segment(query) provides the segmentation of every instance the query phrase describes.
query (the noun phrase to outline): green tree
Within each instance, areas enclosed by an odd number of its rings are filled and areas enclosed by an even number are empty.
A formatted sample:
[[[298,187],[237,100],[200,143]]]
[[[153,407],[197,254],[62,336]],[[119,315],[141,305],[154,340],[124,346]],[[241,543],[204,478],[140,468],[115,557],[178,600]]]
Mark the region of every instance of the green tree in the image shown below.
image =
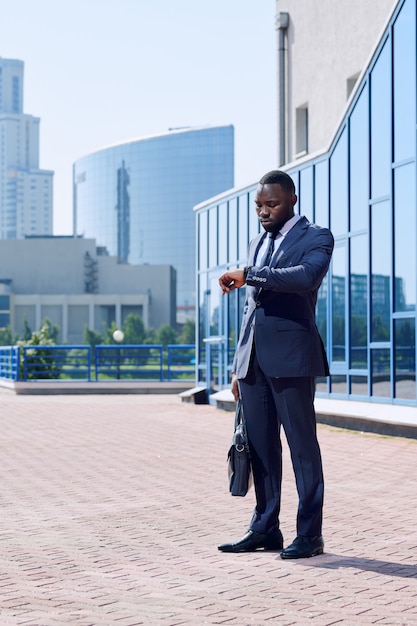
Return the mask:
[[[157,343],[162,344],[165,349],[168,344],[174,344],[178,343],[178,334],[176,330],[171,327],[167,325],[162,325],[159,329],[157,333]]]
[[[84,333],[84,341],[86,344],[91,346],[93,352],[94,354],[95,348],[96,346],[101,344],[103,343],[103,339],[102,335],[98,332],[91,329],[87,326],[85,326]]]
[[[143,342],[145,345],[156,344],[158,343],[158,339],[156,330],[152,328],[148,328],[146,331],[145,337]]]
[[[14,345],[16,339],[13,336],[10,326],[3,328],[0,329],[0,345],[3,346],[9,346]]]
[[[140,315],[133,313],[129,313],[127,316],[123,325],[124,338],[123,343],[140,345],[144,343],[145,338],[146,334],[144,323]]]
[[[27,341],[31,339],[32,333],[31,327],[30,329],[26,316],[23,322],[22,337],[21,337],[23,341]]]
[[[59,333],[59,327],[53,324],[47,317],[42,323],[40,329],[32,333],[30,339],[26,340],[18,340],[17,345],[21,347],[29,347],[26,351],[26,359],[29,365],[33,365],[33,372],[28,374],[28,378],[37,379],[52,379],[59,378],[60,370],[54,351],[48,350],[47,346],[54,346]],[[20,372],[23,377],[23,349],[21,352]],[[45,346],[45,348],[35,349],[31,350],[30,346]]]
[[[45,318],[42,323],[39,332],[49,339],[51,339],[56,345],[58,342],[60,330],[58,325],[54,324],[47,318]]]
[[[179,344],[195,344],[195,334],[196,330],[195,325],[195,321],[187,320],[184,324],[178,339]]]

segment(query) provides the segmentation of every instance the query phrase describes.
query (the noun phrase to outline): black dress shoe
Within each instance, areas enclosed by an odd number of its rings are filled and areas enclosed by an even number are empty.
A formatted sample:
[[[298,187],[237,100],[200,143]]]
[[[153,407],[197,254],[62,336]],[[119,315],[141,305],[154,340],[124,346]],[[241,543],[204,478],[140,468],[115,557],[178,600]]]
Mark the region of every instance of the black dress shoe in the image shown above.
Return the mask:
[[[238,541],[233,543],[219,544],[218,549],[223,552],[231,552],[235,553],[242,552],[251,552],[259,549],[270,550],[282,550],[283,546],[283,537],[281,531],[278,529],[272,533],[264,534],[250,530]]]
[[[281,558],[286,559],[295,559],[312,557],[323,553],[324,547],[323,537],[321,536],[308,537],[302,536],[297,536],[291,545],[290,545],[281,552]]]

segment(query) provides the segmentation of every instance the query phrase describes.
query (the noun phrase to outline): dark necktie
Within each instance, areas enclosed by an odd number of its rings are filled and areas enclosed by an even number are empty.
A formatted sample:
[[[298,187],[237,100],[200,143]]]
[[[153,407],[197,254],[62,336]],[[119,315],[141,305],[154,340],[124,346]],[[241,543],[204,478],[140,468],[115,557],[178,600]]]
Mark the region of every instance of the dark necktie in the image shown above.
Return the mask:
[[[275,234],[273,233],[268,233],[268,240],[269,238],[268,246],[265,257],[262,260],[262,267],[269,266],[274,250],[275,238]]]

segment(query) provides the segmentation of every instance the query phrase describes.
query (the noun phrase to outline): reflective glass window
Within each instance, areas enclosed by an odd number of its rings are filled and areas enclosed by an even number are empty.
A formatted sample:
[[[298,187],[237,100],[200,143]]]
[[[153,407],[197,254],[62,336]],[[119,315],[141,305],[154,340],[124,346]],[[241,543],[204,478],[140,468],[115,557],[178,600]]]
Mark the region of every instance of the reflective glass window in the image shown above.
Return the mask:
[[[227,344],[227,363],[230,371],[234,356],[239,331],[238,322],[238,313],[237,309],[238,305],[238,295],[241,289],[237,289],[230,293],[227,298],[228,315]]]
[[[371,342],[390,341],[391,284],[392,244],[391,210],[389,201],[385,201],[372,205],[371,240],[371,268],[372,272],[371,283],[372,322],[371,333]]]
[[[367,376],[354,375],[350,377],[350,388],[351,386],[350,393],[353,395],[364,396],[368,396],[368,380]]]
[[[333,341],[332,350],[332,361],[346,361],[346,344],[345,340],[346,318],[345,306],[346,304],[346,271],[347,267],[345,246],[337,246],[334,250],[332,260],[332,337]]]
[[[365,234],[360,236],[352,237],[350,241],[350,367],[358,369],[367,368],[367,336],[368,326],[367,322],[368,316],[368,279],[369,263],[368,238]]]
[[[415,156],[415,135],[409,130],[415,126],[416,94],[416,56],[411,52],[415,50],[416,41],[415,24],[415,0],[406,0],[394,24],[393,31],[393,100],[394,112],[393,116],[394,124],[394,160],[399,161]]]
[[[395,398],[416,399],[416,367],[415,356],[416,352],[415,333],[415,319],[397,319],[394,321],[395,337]]]
[[[391,62],[389,42],[386,42],[371,73],[371,195],[373,199],[390,194],[391,163],[392,165],[391,150],[391,83],[390,79],[391,73]]]
[[[364,230],[368,228],[369,201],[369,156],[368,129],[369,124],[368,99],[368,89],[366,84],[356,104],[350,117],[350,231]]]
[[[317,303],[316,310],[316,324],[324,345],[327,349],[327,304],[328,282],[328,273],[324,278],[318,293]]]
[[[316,379],[316,392],[319,393],[328,393],[328,379],[325,377],[320,377]]]
[[[330,160],[330,225],[332,232],[335,236],[347,233],[348,227],[348,174],[347,151],[347,134],[345,128],[342,133],[332,154]]]
[[[335,394],[339,394],[346,395],[347,393],[347,379],[346,375],[337,374],[331,376],[331,393]]]
[[[256,191],[252,190],[249,194],[249,240],[253,239],[260,231],[260,224],[258,216],[256,210],[255,199]]]
[[[300,179],[298,197],[299,213],[303,215],[313,222],[313,167],[309,167],[301,170],[300,175]]]
[[[10,296],[8,295],[0,295],[0,310],[5,311],[9,310],[10,306]]]
[[[416,304],[416,208],[414,203],[409,200],[415,197],[415,164],[411,163],[394,169],[394,198],[395,250],[394,254],[395,270],[395,280],[394,284],[395,296],[395,311],[401,311],[413,310]]]
[[[223,328],[223,323],[222,308],[223,303],[221,300],[221,291],[218,282],[218,273],[210,275],[210,279],[208,303],[210,336],[217,336],[222,334]]]
[[[227,202],[224,202],[219,205],[218,210],[218,259],[219,265],[225,264],[227,261],[228,252],[227,248],[228,232],[227,224],[228,220],[227,207]]]
[[[246,193],[239,196],[238,201],[238,222],[239,226],[238,249],[238,258],[242,261],[246,261],[247,257],[249,237],[248,224],[248,194]]]
[[[229,202],[228,234],[228,247],[229,251],[228,260],[230,264],[236,265],[238,257],[237,249],[238,227],[237,200],[236,198],[232,198]]]
[[[217,208],[216,206],[209,209],[209,248],[209,268],[217,266],[218,260],[217,255],[218,233]]]
[[[208,245],[207,239],[208,235],[208,213],[209,212],[205,211],[198,214],[199,234],[199,269],[205,269],[207,266],[208,257],[207,259]]]
[[[391,397],[390,372],[390,349],[374,349],[371,351],[372,373],[372,395],[380,397]]]
[[[328,227],[329,223],[329,191],[328,186],[329,182],[328,177],[328,159],[315,165],[314,169],[315,173],[314,198],[314,204],[315,210],[314,217],[314,221],[321,226]]]

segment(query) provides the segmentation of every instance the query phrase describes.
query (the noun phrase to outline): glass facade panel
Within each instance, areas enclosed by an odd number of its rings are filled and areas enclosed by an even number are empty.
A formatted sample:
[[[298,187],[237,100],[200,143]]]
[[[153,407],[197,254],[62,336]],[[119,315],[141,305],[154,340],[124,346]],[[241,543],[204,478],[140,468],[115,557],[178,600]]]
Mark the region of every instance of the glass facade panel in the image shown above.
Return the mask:
[[[199,254],[199,269],[206,269],[208,262],[208,213],[209,212],[205,211],[198,214],[199,234],[198,244]]]
[[[314,197],[314,204],[315,208],[314,217],[314,222],[324,227],[329,227],[329,181],[328,170],[329,164],[327,159],[315,165],[314,170],[315,174]]]
[[[199,287],[198,294],[199,298],[198,303],[197,317],[198,339],[197,347],[198,355],[198,370],[199,368],[198,376],[200,381],[206,381],[206,345],[204,340],[207,336],[208,310],[207,278],[207,273],[199,275],[198,283]]]
[[[248,220],[248,194],[246,193],[239,196],[238,201],[239,236],[238,239],[238,259],[245,264],[247,257],[249,239]]]
[[[416,46],[415,17],[416,5],[415,0],[406,0],[399,15],[394,24],[393,31],[393,78],[394,84],[393,94],[394,148],[394,161],[400,161],[415,156],[415,137],[407,130],[415,125],[416,99]]]
[[[227,261],[228,253],[227,244],[228,236],[227,238],[228,230],[228,225],[227,202],[224,202],[219,205],[218,210],[218,259],[219,265],[224,265]]]
[[[133,264],[171,265],[176,269],[177,283],[177,307],[195,306],[196,232],[194,206],[234,187],[234,131],[233,126],[208,127],[174,130],[167,133],[114,145],[78,160],[74,166],[74,232],[96,240],[97,245],[106,247],[109,253]],[[210,233],[210,245],[214,247],[213,229]],[[214,250],[211,246],[210,264],[214,261]]]
[[[372,395],[379,397],[391,397],[390,371],[390,349],[374,349],[371,351],[372,373]]]
[[[350,244],[350,368],[362,369],[367,368],[368,318],[368,286],[369,258],[368,239],[366,235],[351,237]]]
[[[10,296],[8,295],[0,295],[0,310],[3,311],[8,311],[10,308]]]
[[[234,265],[237,263],[238,255],[237,241],[238,235],[238,223],[237,202],[237,198],[233,198],[229,200],[229,204],[228,235],[228,245],[229,255],[228,259],[230,264]]]
[[[416,353],[415,330],[415,319],[397,319],[394,321],[395,337],[395,398],[416,399]]]
[[[347,395],[347,379],[346,375],[339,374],[335,374],[331,376],[331,393],[339,395]]]
[[[209,210],[208,220],[209,242],[208,247],[209,245],[208,253],[209,251],[209,267],[217,266],[218,262],[218,224],[217,205]]]
[[[248,205],[249,207],[249,240],[253,239],[260,231],[260,222],[256,210],[255,199],[256,191],[252,189],[249,193]]]
[[[392,241],[391,212],[391,204],[386,201],[372,205],[371,242],[371,295],[372,315],[371,342],[390,341],[391,290]]]
[[[332,359],[334,362],[341,361],[346,361],[346,300],[346,250],[345,246],[339,246],[334,249],[332,261]]]
[[[368,91],[366,84],[350,116],[350,153],[349,157],[350,173],[350,231],[355,231],[368,229],[369,209],[369,147],[368,142],[364,142],[363,138],[368,136],[369,116]]]
[[[238,301],[240,290],[235,290],[229,294],[227,301],[225,304],[228,308],[227,331],[227,361],[229,365],[229,375],[230,373],[231,367],[237,342],[239,328],[238,319],[238,309],[239,303]]]
[[[351,388],[350,392],[352,395],[363,396],[368,396],[368,380],[367,376],[354,375],[350,377],[350,382]]]
[[[327,350],[327,308],[328,296],[327,298],[328,290],[328,275],[326,275],[323,281],[319,290],[318,295],[316,311],[316,324],[325,347]]]
[[[394,245],[395,280],[394,284],[395,296],[395,311],[407,311],[414,310],[416,305],[416,227],[416,205],[409,200],[415,197],[416,190],[415,185],[415,164],[411,163],[394,169],[394,204],[395,208],[394,217],[395,238]]]
[[[348,178],[347,155],[347,134],[346,129],[344,129],[330,158],[330,179],[331,183],[330,192],[330,226],[334,236],[336,236],[347,233],[348,227],[348,214],[347,210],[348,204]]]
[[[298,197],[299,213],[303,215],[313,222],[313,169],[311,166],[300,171],[300,188],[298,193]]]
[[[335,239],[335,247],[330,273],[326,276],[318,293],[316,321],[330,361],[331,377],[316,380],[316,393],[333,397],[355,397],[416,405],[415,341],[417,272],[416,119],[415,1],[406,0],[397,6],[371,65],[366,72],[329,151],[287,170],[294,181],[299,201],[296,210],[310,217],[308,202],[314,209],[314,222],[322,226],[331,226]],[[230,212],[228,221],[229,263],[246,264],[248,241],[260,230],[253,204],[256,185],[229,194]],[[207,280],[202,272],[200,276],[200,311],[206,322],[204,333],[217,332],[215,317],[223,320],[227,348],[224,352],[217,346],[219,369],[224,356],[224,380],[228,381],[245,298],[245,290],[241,289],[218,302],[224,309],[223,314],[210,309],[201,294]],[[222,268],[209,264],[210,277],[216,282]],[[197,211],[212,210],[216,203],[209,200]],[[236,251],[233,245],[231,228],[237,232]],[[208,357],[198,366],[204,369]]]
[[[371,73],[371,195],[373,199],[390,194],[391,164],[392,164],[391,151],[391,67],[390,46],[388,41],[384,46]]]

